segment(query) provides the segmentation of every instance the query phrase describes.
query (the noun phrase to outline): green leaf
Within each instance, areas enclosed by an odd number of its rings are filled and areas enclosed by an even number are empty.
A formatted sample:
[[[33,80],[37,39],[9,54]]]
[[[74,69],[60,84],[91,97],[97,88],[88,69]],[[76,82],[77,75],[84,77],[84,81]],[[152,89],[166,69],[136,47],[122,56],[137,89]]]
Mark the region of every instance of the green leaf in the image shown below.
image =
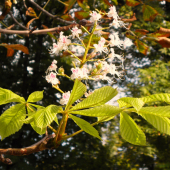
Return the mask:
[[[118,100],[119,106],[120,107],[128,107],[132,106],[138,111],[143,107],[144,103],[142,99],[138,98],[124,97]]]
[[[105,122],[110,120],[114,118],[115,116],[116,115],[112,116],[102,117],[98,117],[98,121]]]
[[[76,79],[74,83],[73,89],[70,96],[69,100],[66,106],[66,110],[70,108],[71,105],[83,95],[86,91],[87,90],[85,85],[80,81],[77,79]]]
[[[72,111],[71,112],[72,114],[76,114],[81,115],[93,117],[106,117],[104,116],[108,117],[111,116],[111,117],[116,115],[122,111],[124,110],[120,108],[115,106],[109,105],[102,105],[97,107],[84,110]]]
[[[83,109],[91,107],[99,106],[104,104],[110,100],[118,94],[117,89],[115,89],[109,86],[104,86],[106,87],[103,87],[94,91],[92,94],[81,102],[77,104],[77,105],[70,109],[70,111],[76,110]]]
[[[36,102],[42,100],[43,96],[43,91],[36,91],[32,93],[31,93],[28,98],[27,102]]]
[[[36,126],[34,122],[31,122],[31,125],[34,130],[40,135],[42,135],[46,133],[46,127],[41,128]]]
[[[124,139],[130,143],[137,145],[145,145],[146,143],[146,138],[144,133],[143,132],[137,125],[131,117],[127,114],[123,112],[120,115],[120,129],[121,135]]]
[[[15,133],[16,132],[20,130],[23,124],[22,120],[23,121],[25,119],[26,115],[25,105],[23,104],[18,104],[16,105],[15,105],[6,110],[0,117],[0,135],[2,140],[6,137],[10,136],[10,135]]]
[[[156,115],[157,116],[166,117],[170,118],[170,106],[160,106],[158,107],[144,107],[138,112],[139,114],[141,113],[144,114],[142,113]]]
[[[142,99],[144,103],[153,102],[161,101],[162,102],[170,102],[170,94],[166,93],[159,93],[161,94],[156,94],[144,97],[140,98]]]
[[[69,113],[69,117],[73,119],[73,120],[82,130],[91,135],[100,139],[102,138],[100,137],[98,132],[91,124],[86,121],[82,119],[77,117],[70,114]]]
[[[34,116],[30,116],[21,122],[24,122],[22,123],[29,124],[34,121]]]
[[[12,102],[25,102],[25,99],[22,97],[21,97],[18,95],[9,90],[1,88],[0,89],[0,105],[5,104]]]
[[[155,18],[159,13],[152,7],[148,5],[143,5],[143,10],[142,8],[143,14],[143,19],[146,21],[153,21]]]
[[[158,130],[163,133],[165,133],[169,135],[170,135],[170,121],[169,119],[165,117],[161,117],[160,115],[155,115],[151,113],[144,113],[144,110],[140,111],[137,113],[140,115],[147,121],[151,124]],[[148,110],[150,110],[149,108]]]
[[[42,129],[43,128],[51,124],[52,122],[55,118],[57,113],[62,112],[60,111],[64,111],[61,109],[63,108],[55,105],[49,105],[49,106],[43,109],[39,110],[35,113],[34,120],[36,126]]]

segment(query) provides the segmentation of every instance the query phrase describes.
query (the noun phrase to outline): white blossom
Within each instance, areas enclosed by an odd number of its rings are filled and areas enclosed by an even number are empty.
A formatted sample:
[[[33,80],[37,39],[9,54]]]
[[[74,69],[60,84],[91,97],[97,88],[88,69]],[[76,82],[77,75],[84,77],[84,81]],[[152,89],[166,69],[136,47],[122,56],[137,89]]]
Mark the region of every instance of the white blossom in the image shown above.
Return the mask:
[[[91,16],[90,19],[91,22],[95,22],[99,20],[101,17],[101,15],[95,11],[94,11],[89,15]]]
[[[113,6],[109,8],[108,17],[114,17],[112,18],[117,19],[118,17],[118,15],[116,11],[116,7],[114,6]]]
[[[72,36],[73,38],[78,37],[79,37],[79,34],[82,34],[82,30],[77,28],[76,26],[72,28],[71,33],[72,31]]]
[[[70,96],[70,91],[67,92],[62,94],[62,98],[60,100],[60,104],[62,105],[66,105],[68,103]]]

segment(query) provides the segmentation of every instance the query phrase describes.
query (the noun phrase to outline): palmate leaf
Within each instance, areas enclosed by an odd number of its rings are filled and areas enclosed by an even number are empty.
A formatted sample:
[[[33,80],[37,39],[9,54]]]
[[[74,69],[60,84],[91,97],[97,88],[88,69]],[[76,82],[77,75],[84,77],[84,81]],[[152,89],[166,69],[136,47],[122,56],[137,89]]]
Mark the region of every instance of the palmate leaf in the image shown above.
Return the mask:
[[[170,135],[170,120],[168,118],[159,116],[160,115],[155,115],[148,113],[143,113],[139,111],[138,114],[142,116],[145,120],[151,124],[158,130],[163,133],[165,133],[169,135]]]
[[[144,97],[140,98],[142,99],[144,103],[153,102],[159,101],[162,102],[170,102],[170,94],[166,93],[159,93],[161,94],[156,94]]]
[[[43,91],[36,91],[32,93],[31,93],[28,98],[27,102],[36,102],[42,100],[43,96]]]
[[[1,88],[0,89],[0,105],[5,104],[12,102],[25,102],[25,99],[22,97],[21,97],[18,95],[9,90]]]
[[[130,143],[137,145],[145,145],[146,143],[146,139],[145,135],[142,130],[141,130],[130,116],[124,112],[123,111],[120,115],[120,129],[121,135],[124,139]]]
[[[49,105],[49,106],[43,109],[38,110],[35,114],[34,118],[34,122],[36,126],[42,129],[42,128],[46,127],[52,123],[52,120],[53,122],[57,114],[58,113],[64,110],[61,109],[63,108],[55,105]]]
[[[69,117],[73,119],[73,120],[82,130],[91,135],[100,139],[102,138],[100,137],[98,132],[91,124],[86,121],[82,119],[77,117],[70,114],[69,113]]]
[[[137,111],[141,109],[145,103],[144,103],[142,99],[138,98],[124,97],[118,100],[119,106],[120,107],[128,107],[133,106]]]
[[[32,106],[32,105],[37,108],[38,108],[37,111],[43,109],[44,109],[46,108],[38,105],[32,104],[31,105],[30,103],[29,108],[27,108],[28,116],[23,122],[26,124],[30,124],[33,129],[40,135],[47,133],[46,132],[46,127],[42,128],[39,127],[35,125],[34,119],[35,113],[36,115],[36,111]]]
[[[124,110],[120,108],[115,106],[109,105],[102,105],[100,106],[88,109],[75,111],[71,111],[72,114],[76,114],[81,115],[93,117],[110,117],[110,116],[112,117],[116,115],[122,111]]]
[[[0,117],[0,133],[1,139],[5,139],[4,138],[9,136],[20,130],[23,124],[23,120],[25,119],[26,115],[25,105],[23,104],[19,104],[15,105],[6,110]]]
[[[145,107],[141,109],[138,113],[140,115],[147,121],[151,124],[158,130],[163,133],[170,134],[170,120],[166,117],[170,117],[170,106],[162,106],[158,107]],[[131,111],[133,111],[132,109]]]
[[[77,79],[76,79],[74,83],[73,89],[70,96],[69,100],[66,106],[66,110],[69,109],[70,106],[83,95],[86,91],[86,87],[82,82]]]
[[[42,135],[46,133],[46,128],[47,127],[41,128],[37,126],[36,126],[34,122],[31,122],[31,127],[40,135]]]
[[[166,117],[170,118],[170,106],[161,106],[157,107],[144,107],[137,113],[142,114],[144,113],[145,114],[152,114],[154,117],[154,115],[157,116]]]
[[[77,104],[77,105],[70,109],[70,111],[76,110],[83,109],[91,107],[99,106],[104,104],[110,100],[118,94],[117,90],[109,86],[104,86],[106,87],[103,87],[94,91],[94,93],[92,93],[89,97],[85,99],[81,102]]]

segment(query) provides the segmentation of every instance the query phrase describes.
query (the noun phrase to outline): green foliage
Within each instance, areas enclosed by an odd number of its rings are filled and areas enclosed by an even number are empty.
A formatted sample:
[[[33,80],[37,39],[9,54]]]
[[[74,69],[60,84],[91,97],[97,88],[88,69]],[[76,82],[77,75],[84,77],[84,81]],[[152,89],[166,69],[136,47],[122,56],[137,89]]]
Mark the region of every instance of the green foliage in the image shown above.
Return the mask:
[[[12,102],[25,102],[24,98],[19,96],[19,95],[16,94],[11,91],[6,89],[0,88],[0,105],[5,104]]]
[[[121,112],[120,117],[120,128],[121,136],[127,141],[133,144],[138,145],[145,145],[146,143],[146,139],[145,135],[142,130],[138,127],[134,121],[129,115],[124,112]]]
[[[76,79],[74,84],[73,89],[68,102],[66,106],[66,110],[70,108],[71,105],[83,95],[86,91],[86,87],[82,82],[77,79]]]
[[[93,117],[112,117],[116,115],[122,111],[124,110],[115,106],[109,105],[105,104],[107,105],[103,105],[92,108],[86,109],[85,110],[71,111],[72,114],[76,114],[81,115]]]
[[[12,106],[3,113],[0,117],[0,124],[1,126],[0,131],[0,135],[2,140],[6,137],[11,136],[9,135],[13,134],[18,131],[22,128],[23,122],[21,122],[25,119],[26,115],[25,106],[24,104],[18,104],[13,106]]]
[[[54,120],[56,116],[56,114],[62,111],[62,107],[61,107],[54,105],[48,105],[50,106],[45,107],[47,108],[41,109],[35,113],[34,118],[34,122],[37,127],[41,128],[41,129],[46,127],[51,124]]]
[[[31,93],[28,98],[27,102],[36,102],[42,100],[43,96],[43,91],[38,91]]]
[[[82,119],[77,117],[70,114],[69,113],[69,117],[73,119],[73,120],[82,130],[91,135],[100,139],[102,138],[100,137],[98,132],[91,124],[86,121]]]
[[[88,108],[92,107],[99,106],[107,102],[117,95],[117,90],[112,88],[113,87],[106,86],[94,91],[94,93],[92,93],[89,97],[85,99],[81,102],[77,104],[77,105],[70,109],[71,111],[75,110]]]

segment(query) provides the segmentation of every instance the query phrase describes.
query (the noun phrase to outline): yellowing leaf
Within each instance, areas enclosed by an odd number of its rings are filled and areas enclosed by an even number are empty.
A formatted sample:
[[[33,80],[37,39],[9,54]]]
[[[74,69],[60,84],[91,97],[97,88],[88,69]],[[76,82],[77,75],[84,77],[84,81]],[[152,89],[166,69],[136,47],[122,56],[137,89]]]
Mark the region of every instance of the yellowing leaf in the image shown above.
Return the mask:
[[[68,4],[68,6],[65,6],[64,14],[66,14],[68,10],[69,11],[75,3],[77,1],[75,0],[69,0],[64,3]]]
[[[152,22],[159,13],[152,7],[148,5],[143,5],[143,10],[142,8],[143,14],[143,19],[146,21],[151,21]]]
[[[140,53],[144,54],[145,55],[146,55],[149,47],[144,43],[141,41],[137,39],[138,40],[134,40],[136,41],[134,42],[136,46]]]
[[[66,14],[61,17],[61,18],[67,21],[73,21],[74,19],[70,16],[72,15]]]
[[[34,17],[38,17],[37,16],[33,8],[29,7],[26,12],[26,15]]]
[[[76,11],[75,13],[75,17],[79,19],[80,20],[85,19],[83,18],[88,18],[89,16],[89,12],[86,12],[82,10],[83,11]]]
[[[140,3],[140,2],[133,0],[126,0],[126,4],[129,6],[134,6],[132,7],[139,5]]]
[[[88,4],[88,1],[86,0],[77,0],[78,5],[84,10],[87,11],[91,10],[90,9],[90,8]]]

